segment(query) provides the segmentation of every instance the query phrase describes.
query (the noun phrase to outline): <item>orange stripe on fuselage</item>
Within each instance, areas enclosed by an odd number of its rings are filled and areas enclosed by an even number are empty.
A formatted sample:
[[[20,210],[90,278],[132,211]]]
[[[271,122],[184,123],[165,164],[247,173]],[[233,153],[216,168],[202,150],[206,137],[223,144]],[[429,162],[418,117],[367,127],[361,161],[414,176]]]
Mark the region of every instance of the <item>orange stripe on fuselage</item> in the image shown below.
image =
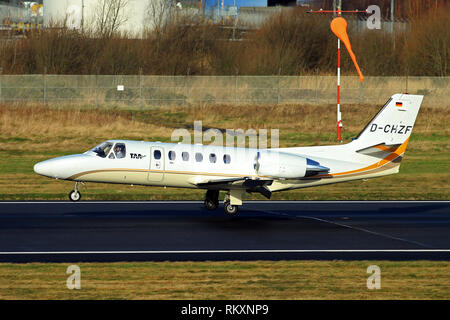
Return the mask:
[[[405,152],[407,145],[409,141],[409,137],[407,140],[390,154],[386,157],[378,162],[369,166],[359,169],[349,171],[324,175],[320,175],[314,176],[314,178],[325,177],[331,177],[344,175],[349,174],[357,173],[374,169],[378,168],[385,165],[385,164],[390,162]]]

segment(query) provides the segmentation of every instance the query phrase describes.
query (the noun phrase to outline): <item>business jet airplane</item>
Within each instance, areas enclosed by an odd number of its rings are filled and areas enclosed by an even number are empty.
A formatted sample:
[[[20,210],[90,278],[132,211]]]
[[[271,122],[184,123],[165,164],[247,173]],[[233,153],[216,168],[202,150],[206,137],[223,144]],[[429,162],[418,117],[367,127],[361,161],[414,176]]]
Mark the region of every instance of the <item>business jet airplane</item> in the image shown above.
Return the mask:
[[[84,153],[55,158],[37,163],[34,167],[34,171],[41,175],[57,179],[75,181],[75,189],[68,194],[71,201],[78,201],[81,197],[78,187],[78,183],[93,182],[172,187],[203,189],[207,190],[204,203],[207,209],[216,210],[219,204],[219,190],[225,190],[224,209],[226,213],[232,215],[236,214],[246,192],[257,192],[268,198],[275,192],[355,180],[379,177],[397,173],[423,99],[422,95],[394,94],[384,106],[352,142],[340,145],[267,149],[259,149],[137,141],[109,140]]]

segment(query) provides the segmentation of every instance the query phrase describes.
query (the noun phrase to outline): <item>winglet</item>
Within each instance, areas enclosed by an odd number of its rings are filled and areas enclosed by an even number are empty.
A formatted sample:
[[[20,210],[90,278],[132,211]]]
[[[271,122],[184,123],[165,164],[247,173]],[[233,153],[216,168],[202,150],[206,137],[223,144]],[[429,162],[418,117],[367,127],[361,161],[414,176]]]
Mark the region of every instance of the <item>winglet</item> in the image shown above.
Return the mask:
[[[335,17],[332,21],[330,25],[332,32],[344,43],[351,58],[359,75],[360,81],[362,82],[364,81],[364,77],[360,69],[356,60],[356,57],[352,50],[349,38],[347,32],[347,26],[348,26],[347,22],[344,18],[340,17]]]

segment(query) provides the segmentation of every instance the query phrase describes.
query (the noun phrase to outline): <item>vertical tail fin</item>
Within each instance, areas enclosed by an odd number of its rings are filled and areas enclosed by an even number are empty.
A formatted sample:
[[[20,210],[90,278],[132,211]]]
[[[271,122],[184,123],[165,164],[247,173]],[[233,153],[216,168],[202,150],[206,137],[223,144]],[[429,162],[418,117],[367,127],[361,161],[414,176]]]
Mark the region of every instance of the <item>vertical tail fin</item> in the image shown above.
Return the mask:
[[[394,94],[383,107],[360,133],[356,139],[352,143],[358,151],[375,147],[382,150],[384,148],[396,148],[402,146],[405,148],[411,134],[423,99],[423,95]]]

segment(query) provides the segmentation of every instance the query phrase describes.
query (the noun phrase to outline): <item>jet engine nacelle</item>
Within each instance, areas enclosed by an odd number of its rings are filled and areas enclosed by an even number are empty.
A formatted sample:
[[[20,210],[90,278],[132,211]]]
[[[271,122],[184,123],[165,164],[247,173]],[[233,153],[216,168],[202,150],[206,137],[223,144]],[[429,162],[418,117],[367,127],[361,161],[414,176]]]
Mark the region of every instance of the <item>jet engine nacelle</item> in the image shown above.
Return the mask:
[[[254,166],[257,174],[273,178],[288,179],[297,179],[316,175],[320,173],[328,173],[329,168],[322,166],[316,161],[297,155],[274,151],[263,151],[257,153]]]
[[[255,162],[255,168],[258,174],[264,176],[275,178],[279,178],[292,179],[305,177],[306,171],[306,158],[303,157],[275,151],[267,151],[265,152],[258,152],[257,158]]]

